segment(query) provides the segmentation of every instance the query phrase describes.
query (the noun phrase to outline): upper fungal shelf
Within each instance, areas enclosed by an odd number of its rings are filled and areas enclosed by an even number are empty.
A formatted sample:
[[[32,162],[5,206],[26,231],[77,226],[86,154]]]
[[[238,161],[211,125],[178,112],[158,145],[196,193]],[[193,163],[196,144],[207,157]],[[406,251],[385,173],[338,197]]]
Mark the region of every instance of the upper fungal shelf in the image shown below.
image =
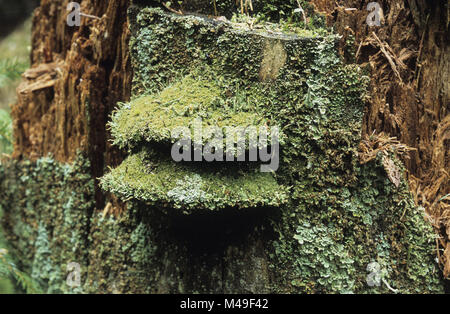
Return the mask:
[[[218,130],[224,134],[224,142],[218,143],[225,152],[226,136],[234,137],[232,142],[236,143],[238,137],[233,134],[226,134],[232,128],[248,129],[252,127],[259,132],[262,127],[270,135],[270,121],[258,112],[256,107],[249,105],[247,99],[238,95],[231,96],[230,91],[226,89],[221,89],[213,79],[209,80],[190,74],[156,94],[140,96],[128,103],[121,105],[119,109],[114,112],[110,125],[115,144],[124,147],[132,148],[145,143],[159,143],[172,144],[179,139],[173,136],[175,131],[187,128],[191,139],[196,140],[196,126],[199,130],[200,142],[203,144],[208,142],[214,134],[208,134],[208,128],[216,128],[211,131]],[[245,143],[248,150],[248,133]],[[268,135],[268,143],[272,139]]]

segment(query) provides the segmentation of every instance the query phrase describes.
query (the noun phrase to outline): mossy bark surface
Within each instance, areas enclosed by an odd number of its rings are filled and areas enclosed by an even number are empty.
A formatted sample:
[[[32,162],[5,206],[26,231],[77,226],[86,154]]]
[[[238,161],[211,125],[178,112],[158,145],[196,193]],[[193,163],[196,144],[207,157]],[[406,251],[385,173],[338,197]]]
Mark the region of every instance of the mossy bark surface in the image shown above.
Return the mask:
[[[376,261],[381,267],[384,280],[403,293],[431,293],[444,291],[434,252],[434,234],[421,209],[415,206],[406,181],[401,175],[394,183],[386,168],[386,159],[401,174],[404,169],[392,150],[383,153],[364,165],[360,165],[357,150],[360,141],[365,105],[364,97],[368,80],[367,74],[355,64],[345,64],[339,54],[338,37],[323,28],[299,32],[286,30],[280,34],[253,30],[244,25],[233,25],[199,16],[180,16],[164,11],[152,2],[129,8],[130,43],[127,49],[118,47],[109,56],[116,62],[107,85],[130,81],[127,75],[114,78],[130,53],[133,72],[132,97],[158,93],[205,66],[212,70],[219,85],[226,86],[229,98],[238,98],[243,109],[258,106],[258,112],[274,125],[279,125],[287,138],[282,146],[280,167],[274,176],[278,184],[289,187],[289,201],[274,208],[253,208],[198,212],[188,215],[152,204],[146,204],[130,196],[126,200],[126,210],[109,194],[104,208],[95,179],[110,171],[98,166],[106,164],[115,167],[120,161],[113,149],[94,145],[104,135],[106,123],[95,118],[101,129],[95,128],[91,116],[103,102],[94,97],[76,116],[86,123],[78,147],[81,153],[71,155],[72,149],[60,152],[55,159],[48,157],[32,158],[24,141],[33,138],[27,135],[24,125],[15,127],[19,135],[15,157],[27,157],[2,162],[0,168],[2,223],[17,261],[49,292],[236,293],[339,293],[352,292],[369,293],[392,292],[385,283],[371,288],[367,283],[367,265]],[[82,269],[82,285],[74,289],[65,285],[67,263],[78,262]],[[53,142],[43,137],[38,155],[52,151],[50,144],[68,148],[58,137]],[[55,90],[38,91],[39,108],[52,101],[43,97]],[[141,141],[124,154],[132,155],[148,144]],[[115,94],[114,100],[128,101],[127,92]],[[90,63],[100,55],[82,54]],[[26,116],[26,111],[16,111],[16,121]],[[46,121],[32,118],[33,124],[40,125]],[[97,151],[106,151],[100,161]],[[28,103],[22,98],[20,108]],[[104,114],[113,108],[102,108]],[[113,8],[120,1],[111,1]],[[97,8],[101,14],[106,8]]]

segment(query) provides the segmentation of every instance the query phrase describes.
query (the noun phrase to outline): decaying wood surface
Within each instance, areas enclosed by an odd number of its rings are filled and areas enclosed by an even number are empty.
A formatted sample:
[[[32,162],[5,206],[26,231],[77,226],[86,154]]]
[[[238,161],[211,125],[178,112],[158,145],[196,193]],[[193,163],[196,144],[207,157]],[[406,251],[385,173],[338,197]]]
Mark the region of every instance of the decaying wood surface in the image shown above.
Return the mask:
[[[128,49],[129,34],[127,18],[127,8],[130,4],[128,0],[102,1],[81,1],[81,12],[99,17],[99,20],[81,16],[81,25],[72,27],[67,25],[67,1],[43,0],[34,14],[32,40],[31,67],[24,75],[24,81],[18,89],[19,102],[12,109],[15,136],[14,151],[14,158],[26,157],[34,159],[51,153],[56,160],[64,162],[73,160],[78,151],[86,152],[91,162],[93,176],[97,178],[101,176],[105,165],[120,161],[121,156],[109,143],[105,126],[110,113],[118,101],[126,101],[130,96],[132,71],[130,65]],[[97,195],[97,206],[102,208],[103,196],[98,190]]]
[[[438,255],[446,277],[450,277],[450,196],[445,197],[450,191],[450,122],[449,109],[450,55],[446,38],[450,19],[445,0],[430,1],[422,0],[378,0],[384,11],[381,27],[369,27],[366,22],[368,0],[357,1],[311,0],[317,10],[325,14],[330,25],[342,35],[342,54],[347,58],[344,42],[351,36],[355,37],[356,61],[371,70],[370,97],[362,132],[366,141],[368,136],[395,138],[392,143],[408,147],[404,160],[409,172],[410,185],[418,205],[424,206],[441,237],[437,241]],[[116,165],[121,159],[120,153],[110,147],[108,134],[105,127],[109,114],[118,101],[126,101],[130,96],[132,71],[130,67],[128,48],[129,34],[126,13],[130,0],[81,1],[81,11],[100,19],[81,18],[81,27],[69,27],[66,22],[68,0],[43,0],[34,15],[31,59],[33,67],[24,74],[24,81],[18,90],[19,102],[13,108],[15,142],[14,157],[37,158],[51,153],[59,161],[72,161],[79,150],[87,153],[92,163],[92,176],[100,178],[106,165]],[[97,209],[104,209],[104,197],[99,190],[97,196]],[[106,212],[114,212],[116,207],[108,205]]]
[[[382,27],[369,27],[366,22],[368,13],[365,9],[370,1],[359,1],[351,0],[339,1],[313,0],[317,10],[327,15],[328,22],[343,36],[342,43],[351,35],[355,37],[355,44],[357,48],[356,59],[363,66],[368,66],[371,72],[370,98],[362,132],[366,139],[370,136],[393,137],[407,147],[414,148],[407,154],[403,154],[408,171],[410,186],[417,204],[425,208],[440,237],[437,241],[437,253],[446,277],[450,277],[450,196],[445,197],[450,191],[450,54],[447,40],[450,17],[447,0],[434,1],[418,0],[392,1],[377,1],[383,9]]]

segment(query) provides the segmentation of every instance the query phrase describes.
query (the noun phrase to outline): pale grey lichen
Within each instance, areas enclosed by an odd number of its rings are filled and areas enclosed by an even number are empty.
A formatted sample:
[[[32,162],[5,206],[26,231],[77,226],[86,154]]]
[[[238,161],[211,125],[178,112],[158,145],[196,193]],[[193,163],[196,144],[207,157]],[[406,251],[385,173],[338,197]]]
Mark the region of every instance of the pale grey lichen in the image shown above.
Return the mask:
[[[203,182],[201,177],[197,174],[192,174],[194,175],[184,177],[184,180],[177,180],[175,188],[167,192],[167,196],[176,203],[189,204],[200,203],[208,199],[208,195],[203,189]]]

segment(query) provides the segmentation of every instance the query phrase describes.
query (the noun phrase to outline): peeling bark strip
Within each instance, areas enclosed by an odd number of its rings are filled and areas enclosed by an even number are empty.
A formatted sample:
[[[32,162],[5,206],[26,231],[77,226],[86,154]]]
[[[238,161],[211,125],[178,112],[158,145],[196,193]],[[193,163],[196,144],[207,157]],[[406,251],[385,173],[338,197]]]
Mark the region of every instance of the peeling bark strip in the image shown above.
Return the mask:
[[[38,67],[27,70],[22,76],[28,80],[22,83],[18,88],[18,94],[26,94],[54,86],[63,73],[62,68],[64,64],[62,61],[44,64],[40,64]]]

